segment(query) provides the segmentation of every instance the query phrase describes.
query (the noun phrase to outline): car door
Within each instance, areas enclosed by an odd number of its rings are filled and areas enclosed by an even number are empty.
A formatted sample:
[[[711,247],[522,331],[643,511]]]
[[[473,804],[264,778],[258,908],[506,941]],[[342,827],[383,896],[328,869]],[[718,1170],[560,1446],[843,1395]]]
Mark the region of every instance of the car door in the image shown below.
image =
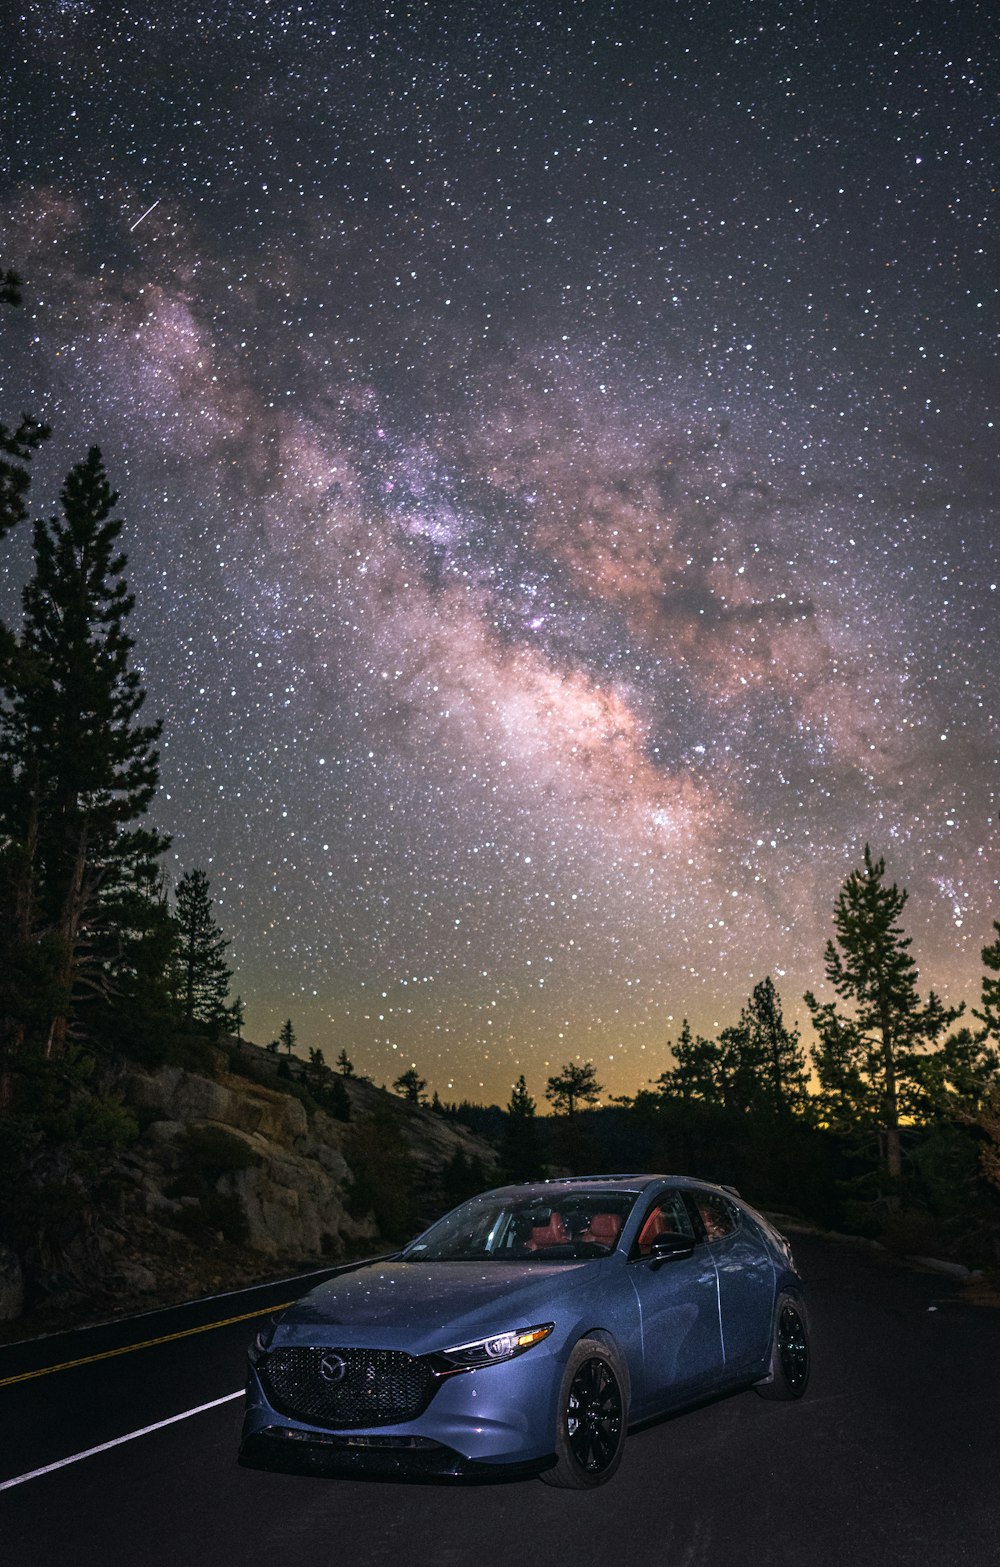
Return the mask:
[[[717,1273],[709,1247],[699,1236],[679,1191],[663,1194],[645,1214],[626,1269],[638,1301],[642,1336],[643,1387],[633,1389],[633,1409],[652,1411],[711,1389],[724,1376],[724,1353],[720,1327]],[[665,1233],[686,1236],[695,1247],[692,1256],[659,1261],[651,1254],[654,1238]]]
[[[690,1187],[685,1195],[699,1219],[717,1270],[726,1377],[758,1368],[768,1352],[771,1340],[774,1293],[774,1267],[754,1227],[745,1219],[741,1209],[719,1193]]]

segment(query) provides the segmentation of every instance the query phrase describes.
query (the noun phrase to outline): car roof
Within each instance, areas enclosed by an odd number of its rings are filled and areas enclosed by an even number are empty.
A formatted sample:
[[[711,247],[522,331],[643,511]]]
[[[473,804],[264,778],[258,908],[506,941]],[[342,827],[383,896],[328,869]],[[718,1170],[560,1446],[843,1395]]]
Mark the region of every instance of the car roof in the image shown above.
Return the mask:
[[[636,1194],[655,1184],[678,1178],[656,1174],[642,1173],[628,1174],[612,1173],[600,1175],[558,1177],[543,1181],[533,1181],[509,1185],[495,1190],[513,1195],[551,1200],[557,1193],[569,1195],[599,1188],[604,1191],[619,1191]]]

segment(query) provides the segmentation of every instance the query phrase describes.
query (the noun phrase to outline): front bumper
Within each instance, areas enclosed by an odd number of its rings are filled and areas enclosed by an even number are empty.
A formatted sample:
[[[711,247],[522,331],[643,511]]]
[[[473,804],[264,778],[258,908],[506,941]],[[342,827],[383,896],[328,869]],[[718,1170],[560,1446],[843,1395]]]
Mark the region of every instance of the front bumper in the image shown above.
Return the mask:
[[[255,1369],[249,1371],[240,1461],[251,1467],[268,1467],[296,1473],[404,1472],[459,1475],[503,1471],[537,1472],[553,1463],[557,1395],[562,1373],[562,1360],[541,1346],[506,1363],[445,1377],[420,1415],[402,1422],[343,1429],[284,1413],[273,1406]]]

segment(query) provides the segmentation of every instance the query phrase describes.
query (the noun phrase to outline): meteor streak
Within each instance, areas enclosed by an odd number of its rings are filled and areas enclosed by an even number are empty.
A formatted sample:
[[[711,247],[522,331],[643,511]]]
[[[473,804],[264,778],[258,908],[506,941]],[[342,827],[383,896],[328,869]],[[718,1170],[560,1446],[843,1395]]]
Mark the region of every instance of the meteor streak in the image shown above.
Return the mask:
[[[134,221],[129,228],[130,233],[151,213],[163,198],[158,198]]]

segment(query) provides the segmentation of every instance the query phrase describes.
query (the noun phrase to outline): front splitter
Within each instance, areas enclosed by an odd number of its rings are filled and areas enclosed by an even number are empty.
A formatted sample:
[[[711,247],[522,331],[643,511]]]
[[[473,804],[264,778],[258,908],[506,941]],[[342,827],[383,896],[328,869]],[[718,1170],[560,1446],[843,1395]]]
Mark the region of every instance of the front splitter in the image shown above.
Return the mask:
[[[403,1439],[360,1439],[335,1435],[311,1437],[297,1432],[293,1439],[277,1434],[282,1428],[266,1428],[243,1439],[237,1460],[244,1467],[281,1473],[330,1478],[373,1477],[401,1480],[427,1478],[485,1480],[499,1480],[534,1477],[555,1464],[555,1455],[529,1461],[500,1464],[469,1459],[447,1446],[423,1438],[418,1446]]]

